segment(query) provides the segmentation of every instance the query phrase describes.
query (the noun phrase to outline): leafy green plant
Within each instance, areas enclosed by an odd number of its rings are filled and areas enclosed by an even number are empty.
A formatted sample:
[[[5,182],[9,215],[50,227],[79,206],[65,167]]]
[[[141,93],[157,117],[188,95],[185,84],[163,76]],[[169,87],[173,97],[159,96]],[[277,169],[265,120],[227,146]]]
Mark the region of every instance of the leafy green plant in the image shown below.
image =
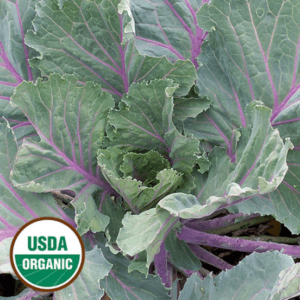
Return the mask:
[[[53,294],[53,299],[100,299],[106,292],[111,299],[249,299],[289,299],[299,294],[299,264],[292,259],[300,257],[300,246],[228,236],[230,225],[238,228],[263,222],[268,215],[284,224],[293,234],[300,234],[299,210],[300,178],[299,88],[300,2],[292,0],[212,0],[149,1],[125,0],[0,0],[0,161],[0,272],[14,274],[9,262],[9,250],[13,236],[24,223],[41,216],[52,216],[64,219],[78,230],[85,244],[86,258],[83,271],[73,284]],[[251,254],[235,266],[213,253],[209,247],[245,252]],[[49,299],[49,294],[27,289],[10,299]],[[207,271],[203,264],[210,265],[221,271],[217,276]]]

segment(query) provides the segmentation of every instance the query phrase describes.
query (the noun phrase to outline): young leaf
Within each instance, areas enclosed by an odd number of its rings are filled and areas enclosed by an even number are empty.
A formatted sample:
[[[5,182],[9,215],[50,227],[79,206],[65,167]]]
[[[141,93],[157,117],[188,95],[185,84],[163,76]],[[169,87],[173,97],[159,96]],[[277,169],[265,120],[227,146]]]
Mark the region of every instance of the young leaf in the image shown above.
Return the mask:
[[[73,1],[67,0],[61,5],[55,0],[41,0],[37,6],[37,16],[33,22],[35,31],[29,31],[26,37],[26,44],[40,52],[40,56],[31,60],[31,64],[38,67],[45,76],[55,72],[62,74],[74,74],[82,82],[90,81],[100,84],[103,89],[113,94],[118,99],[127,92],[131,83],[146,80],[158,79],[168,77],[180,85],[177,91],[178,95],[183,95],[187,94],[195,79],[195,69],[192,63],[188,61],[178,61],[172,64],[165,58],[154,58],[139,54],[135,46],[134,40],[128,40],[127,32],[132,30],[132,21],[127,10],[123,8],[124,1],[114,0],[95,1],[79,0]],[[120,3],[120,10],[117,9]]]
[[[107,133],[109,140],[107,138],[107,145],[115,145],[127,151],[155,150],[162,154],[166,158],[170,157],[172,168],[178,171],[186,173],[190,173],[194,167],[195,163],[199,162],[199,143],[196,139],[182,135],[178,132],[172,120],[173,108],[174,106],[172,96],[178,85],[167,79],[163,80],[154,80],[149,83],[145,82],[137,84],[132,84],[128,93],[122,100],[120,104],[120,110],[112,110],[109,115],[109,122],[115,129],[110,128]]]
[[[162,198],[167,194],[171,193],[176,190],[182,179],[181,174],[170,168],[170,163],[158,153],[154,151],[150,151],[144,154],[139,154],[131,152],[127,153],[115,147],[110,147],[104,150],[100,149],[98,152],[98,164],[100,165],[103,175],[110,184],[122,197],[131,209],[133,211],[137,212],[153,206]]]
[[[47,192],[67,189],[72,190],[77,194],[72,203],[75,207],[78,215],[76,219],[78,224],[91,224],[79,226],[78,231],[83,234],[89,228],[94,231],[106,226],[108,222],[108,218],[98,212],[93,200],[90,195],[100,189],[113,193],[114,191],[102,176],[96,159],[97,149],[101,146],[107,121],[107,114],[114,104],[111,94],[103,93],[100,87],[89,82],[83,87],[76,87],[77,78],[68,74],[64,79],[56,74],[52,74],[47,82],[43,82],[39,79],[36,84],[25,82],[18,87],[11,101],[22,110],[41,138],[39,142],[25,139],[18,152],[11,177],[13,182],[17,187],[28,191],[39,192]],[[91,210],[93,214],[87,213]]]
[[[136,41],[137,47],[140,53],[156,57],[160,57],[165,56],[172,61],[187,59],[190,59],[197,69],[198,65],[196,58],[199,54],[201,45],[207,34],[197,24],[196,13],[204,3],[208,3],[208,0],[189,1],[173,1],[147,2],[136,0],[131,0],[132,13],[135,21]]]

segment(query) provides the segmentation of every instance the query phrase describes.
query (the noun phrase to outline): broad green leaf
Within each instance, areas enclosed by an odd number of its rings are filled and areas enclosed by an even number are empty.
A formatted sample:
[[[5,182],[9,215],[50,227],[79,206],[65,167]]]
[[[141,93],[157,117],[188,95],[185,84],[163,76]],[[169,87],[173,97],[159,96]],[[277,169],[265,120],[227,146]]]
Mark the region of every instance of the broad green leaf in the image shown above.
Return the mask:
[[[84,236],[86,249],[96,244],[101,249],[106,260],[113,265],[109,275],[100,281],[100,285],[105,291],[111,299],[125,299],[136,300],[140,299],[151,300],[166,300],[171,298],[168,295],[168,291],[164,289],[160,279],[158,276],[150,275],[146,276],[137,271],[128,272],[128,268],[130,264],[130,260],[120,253],[114,255],[106,246],[105,248],[106,241],[102,234],[98,232],[95,236],[88,233]]]
[[[85,256],[84,266],[80,274],[76,280],[70,285],[61,290],[55,292],[55,300],[81,299],[85,299],[98,300],[102,297],[104,293],[99,284],[102,279],[107,276],[110,271],[113,265],[107,261],[102,252],[96,245],[93,250],[86,251]]]
[[[149,83],[145,82],[130,85],[129,93],[122,99],[119,110],[112,110],[109,114],[109,122],[112,127],[108,131],[107,145],[115,145],[127,151],[155,150],[162,154],[166,158],[170,157],[172,168],[178,171],[186,173],[190,173],[197,162],[201,165],[201,159],[199,146],[199,142],[194,138],[185,136],[180,134],[173,123],[172,118],[174,105],[172,96],[178,85],[167,79],[163,80],[154,80]]]
[[[9,121],[15,132],[17,140],[21,139],[25,136],[31,135],[36,135],[34,129],[20,110],[12,107],[9,103],[10,98],[16,86],[24,80],[35,80],[39,74],[37,70],[30,68],[28,59],[37,53],[25,45],[24,38],[28,29],[33,29],[32,22],[36,14],[34,8],[38,0],[31,0],[13,1],[1,0],[0,3],[0,64],[0,118],[4,117]]]
[[[37,15],[33,23],[35,31],[29,31],[26,37],[26,44],[38,51],[41,55],[30,61],[32,65],[38,67],[45,76],[55,72],[62,74],[74,74],[80,82],[92,81],[101,85],[103,89],[113,94],[116,99],[120,99],[125,92],[126,94],[132,82],[164,78],[166,77],[174,80],[180,86],[176,93],[180,96],[187,94],[195,79],[195,68],[190,61],[178,61],[172,64],[165,58],[154,58],[139,54],[132,39],[128,41],[132,32],[133,26],[129,8],[124,6],[127,2],[116,0],[90,0],[63,1],[63,5],[56,0],[41,0],[36,7]]]
[[[282,122],[286,124],[295,122],[297,113],[299,83],[299,66],[298,62],[300,29],[299,12],[300,4],[296,1],[268,1],[264,0],[228,1],[214,0],[210,5],[204,4],[197,14],[198,25],[204,30],[210,31],[207,42],[203,44],[201,53],[198,58],[201,64],[198,73],[197,85],[199,95],[206,96],[214,102],[211,109],[199,118],[193,129],[194,133],[198,132],[198,137],[224,144],[230,150],[234,142],[232,138],[234,128],[247,125],[246,114],[246,107],[252,100],[258,100],[268,107],[273,109],[271,120],[273,125],[279,128]],[[300,140],[295,134],[290,136],[293,143],[298,144]],[[202,122],[206,123],[205,130],[202,134]],[[209,134],[215,135],[211,140]],[[289,130],[290,134],[294,130]]]
[[[45,192],[69,189],[75,192],[76,196],[72,203],[77,213],[76,220],[79,226],[78,230],[81,234],[89,230],[98,231],[102,225],[102,231],[108,222],[108,218],[100,213],[93,202],[91,194],[99,190],[110,192],[114,192],[102,176],[96,161],[97,150],[101,145],[107,121],[107,115],[110,109],[114,106],[114,102],[110,94],[103,92],[99,86],[89,83],[82,87],[76,86],[77,78],[68,74],[64,79],[55,73],[49,77],[48,81],[44,82],[39,79],[36,84],[25,82],[18,87],[11,101],[21,109],[32,124],[41,138],[40,142],[35,142],[29,139],[25,140],[19,149],[11,176],[13,182],[17,187],[27,191],[39,192]]]
[[[61,218],[73,226],[76,227],[74,220],[70,219],[60,206],[56,203],[51,194],[41,194],[29,193],[15,188],[10,180],[9,175],[12,169],[17,151],[17,145],[15,137],[8,123],[4,124],[0,124],[0,163],[1,167],[0,172],[0,246],[1,250],[0,259],[0,273],[14,273],[10,264],[9,253],[12,239],[21,226],[33,219],[40,217],[52,217]]]
[[[32,23],[31,23],[36,14],[34,8],[38,1],[39,0],[29,0],[15,1],[0,0],[0,29],[1,27],[0,36],[0,99],[8,101],[13,92],[14,88],[24,80],[32,81],[36,76],[29,65],[28,59],[32,57],[32,51],[25,45],[24,40],[25,35],[28,30],[33,28]]]
[[[201,45],[207,34],[197,25],[196,14],[203,3],[207,3],[209,0],[190,0],[186,1],[182,0],[156,1],[148,1],[130,0],[131,8],[135,23],[136,41],[138,49],[141,53],[156,57],[166,56],[172,61],[180,59],[190,59],[196,67],[198,64],[196,58],[199,54]]]
[[[115,147],[110,147],[104,150],[100,149],[98,152],[98,164],[100,165],[103,175],[110,184],[122,197],[126,202],[132,211],[140,211],[152,207],[162,198],[167,194],[171,193],[176,190],[181,181],[181,174],[170,168],[170,163],[158,153],[154,151],[150,151],[144,154],[141,154],[129,152],[127,153]]]
[[[199,218],[210,214],[222,205],[231,206],[234,202],[239,203],[239,210],[243,212],[248,213],[248,200],[256,196],[260,196],[274,191],[280,184],[283,180],[288,168],[286,161],[287,151],[293,146],[288,139],[284,145],[278,131],[270,127],[270,118],[271,110],[262,105],[258,102],[252,102],[248,108],[248,112],[253,120],[253,126],[242,130],[241,137],[237,147],[236,158],[236,162],[232,163],[224,148],[214,148],[209,157],[211,164],[209,174],[196,183],[200,185],[195,195],[173,194],[166,197],[158,203],[158,207],[168,210],[174,216],[184,218]]]
[[[175,225],[176,228],[179,224],[179,220],[167,214],[158,215],[155,208],[145,211],[138,215],[132,215],[129,213],[126,214],[122,222],[124,227],[120,231],[117,240],[117,244],[124,253],[132,256],[146,250],[147,252],[147,267],[149,268],[151,262],[153,261],[154,257],[158,252],[161,244],[169,232]]]
[[[250,200],[242,204],[238,204],[230,209],[230,211],[235,213],[242,211],[245,213],[250,214],[259,212],[261,214],[271,214],[275,216],[278,221],[282,223],[294,234],[298,234],[300,231],[300,220],[298,212],[300,209],[300,183],[299,179],[300,175],[300,167],[299,163],[300,159],[300,153],[298,150],[288,151],[287,162],[288,170],[282,182],[277,189],[272,192],[254,197]]]
[[[180,294],[179,300],[192,299],[190,300],[203,299],[203,300],[214,299],[230,300],[237,299],[269,300],[274,299],[271,295],[273,288],[276,288],[280,274],[287,268],[292,267],[294,263],[292,258],[277,251],[264,253],[253,253],[245,258],[236,266],[230,270],[221,273],[214,278],[209,275],[203,280],[200,279],[197,274],[193,274],[187,281],[184,288]],[[276,298],[280,300],[284,298]]]
[[[298,155],[300,142],[299,135],[299,101],[300,73],[298,59],[299,55],[300,25],[299,17],[300,3],[296,1],[268,1],[264,0],[242,1],[225,1],[215,0],[209,5],[204,4],[197,14],[198,25],[203,29],[210,32],[207,42],[203,44],[201,53],[198,58],[202,65],[199,69],[197,75],[197,84],[199,96],[206,96],[213,101],[211,109],[198,116],[195,121],[190,118],[185,121],[185,131],[197,137],[226,147],[228,155],[234,160],[238,135],[238,128],[252,124],[246,117],[246,105],[255,99],[264,103],[267,107],[272,108],[271,123],[273,127],[278,129],[282,138],[289,137],[296,148],[288,156],[288,160],[292,160],[289,173],[284,181],[274,193],[266,195],[266,200],[264,205],[271,200],[273,205],[272,211],[276,210],[276,218],[282,222],[294,233],[300,233],[300,224],[298,216],[299,188],[299,170],[293,159]],[[254,205],[248,209],[257,212],[261,212],[259,207]]]

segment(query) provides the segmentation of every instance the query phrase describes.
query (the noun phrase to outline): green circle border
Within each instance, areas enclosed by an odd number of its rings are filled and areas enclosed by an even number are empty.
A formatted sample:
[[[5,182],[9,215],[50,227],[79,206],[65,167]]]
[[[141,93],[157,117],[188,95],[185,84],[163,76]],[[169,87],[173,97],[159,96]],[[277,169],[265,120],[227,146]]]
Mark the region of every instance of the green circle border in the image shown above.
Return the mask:
[[[20,228],[17,232],[12,241],[10,249],[10,260],[12,268],[15,273],[16,276],[28,287],[33,289],[34,290],[42,292],[52,292],[60,290],[66,287],[74,282],[77,278],[81,272],[83,268],[85,259],[85,251],[84,244],[81,237],[74,227],[67,222],[61,219],[53,217],[39,217],[41,218],[36,218],[28,222],[22,226]],[[17,268],[15,266],[13,258],[13,251],[16,240],[22,231],[31,224],[43,220],[51,220],[60,222],[69,227],[76,235],[80,243],[82,251],[82,258],[81,263],[76,275],[69,281],[65,284],[61,286],[58,288],[50,289],[46,289],[38,288],[32,285],[25,281],[19,273]]]

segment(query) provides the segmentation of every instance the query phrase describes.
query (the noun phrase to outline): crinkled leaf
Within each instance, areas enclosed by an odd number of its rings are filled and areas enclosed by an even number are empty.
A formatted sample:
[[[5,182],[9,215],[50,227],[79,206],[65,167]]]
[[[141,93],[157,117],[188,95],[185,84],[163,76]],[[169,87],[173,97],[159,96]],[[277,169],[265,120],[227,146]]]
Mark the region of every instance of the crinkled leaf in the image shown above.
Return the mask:
[[[199,143],[196,139],[182,135],[178,132],[172,120],[173,110],[174,106],[172,96],[178,85],[167,79],[163,80],[154,80],[149,83],[145,82],[137,84],[132,84],[127,95],[123,99],[120,106],[120,110],[112,110],[109,115],[109,123],[115,128],[108,130],[108,137],[111,141],[107,141],[107,145],[115,145],[127,151],[134,150],[138,151],[145,150],[156,150],[164,156],[171,159],[172,168],[181,172],[190,173],[194,167],[195,163],[199,162]]]
[[[127,93],[130,83],[166,77],[172,79],[180,85],[177,91],[178,95],[186,95],[195,79],[195,69],[191,61],[177,61],[174,65],[165,58],[154,58],[139,54],[132,39],[127,41],[132,28],[132,20],[128,12],[128,8],[124,7],[125,0],[121,2],[120,15],[118,11],[119,0],[105,1],[96,0],[90,1],[86,0],[66,1],[60,7],[57,0],[41,0],[37,6],[37,16],[33,22],[35,31],[29,31],[26,37],[26,44],[37,50],[41,55],[35,59],[31,60],[31,65],[37,66],[46,76],[54,72],[62,74],[75,74],[80,82],[92,81],[97,83],[118,98]]]
[[[250,214],[258,212],[261,214],[271,214],[275,216],[278,221],[284,224],[294,234],[298,234],[300,231],[300,221],[298,212],[300,208],[300,183],[299,179],[300,175],[300,167],[299,163],[300,159],[300,153],[298,150],[288,151],[287,160],[288,170],[282,182],[277,189],[270,193],[254,197],[248,201],[236,205],[228,210],[235,213],[242,211],[245,213]]]
[[[196,14],[203,3],[207,3],[209,0],[190,0],[186,1],[182,0],[178,1],[171,0],[165,1],[156,1],[152,2],[135,0],[131,0],[131,8],[135,23],[136,39],[137,48],[141,53],[157,57],[165,56],[171,60],[186,59],[190,59],[197,68],[198,66],[196,58],[199,54],[201,45],[207,34],[197,24]]]
[[[282,254],[277,251],[264,253],[253,253],[245,258],[236,266],[230,270],[221,273],[214,278],[209,275],[203,280],[200,279],[197,274],[193,274],[187,281],[184,288],[180,294],[179,300],[191,299],[192,300],[201,299],[205,300],[212,299],[222,299],[226,300],[241,299],[269,300],[274,299],[271,295],[271,291],[277,284],[278,278],[283,270],[294,265],[293,259],[286,255]]]
[[[184,98],[184,97],[179,98],[175,97],[174,100],[174,122],[179,121],[183,122],[184,121],[188,118],[195,118],[201,113],[207,110],[211,105],[212,101],[206,98],[207,97],[202,98],[196,97],[188,97]]]
[[[213,212],[222,205],[230,206],[232,202],[240,203],[239,208],[243,213],[243,201],[245,201],[245,210],[248,209],[247,204],[248,200],[256,196],[265,194],[274,191],[282,181],[287,171],[286,157],[289,149],[292,145],[288,140],[284,144],[277,130],[272,129],[269,122],[271,111],[267,108],[258,102],[253,102],[248,106],[248,111],[254,121],[253,128],[242,129],[242,134],[237,148],[236,157],[236,162],[232,163],[224,148],[214,148],[208,157],[212,164],[208,176],[204,180],[197,182],[201,187],[200,191],[195,196],[182,194],[173,194],[166,197],[159,202],[158,206],[169,211],[172,215],[183,218],[199,218]]]
[[[72,202],[77,211],[76,220],[79,226],[78,231],[83,234],[89,228],[94,231],[100,229],[100,222],[103,226],[108,223],[108,218],[101,214],[95,207],[90,195],[97,190],[113,191],[109,185],[101,175],[96,159],[97,151],[101,145],[107,120],[108,111],[113,107],[114,102],[110,94],[104,93],[99,86],[89,83],[82,87],[76,87],[77,78],[68,74],[64,79],[55,73],[49,77],[48,81],[43,82],[39,79],[36,84],[25,82],[18,87],[11,101],[21,109],[32,124],[41,138],[40,142],[35,142],[29,139],[25,139],[18,152],[11,177],[16,187],[29,191],[38,192],[47,192],[67,189],[76,192],[77,196]]]
[[[106,179],[110,184],[123,198],[134,212],[135,211],[144,210],[154,205],[167,194],[175,191],[181,181],[181,174],[170,168],[170,163],[158,153],[154,151],[150,151],[144,154],[141,154],[123,151],[115,147],[110,147],[107,149],[98,151],[98,163],[101,167],[102,172]]]
[[[84,266],[80,274],[76,280],[70,285],[54,293],[54,300],[83,299],[99,300],[103,295],[104,293],[99,284],[100,280],[107,276],[110,271],[113,265],[107,261],[102,252],[96,245],[93,250],[86,251],[85,256]]]
[[[187,119],[185,123],[185,130],[195,136],[226,147],[228,154],[233,160],[238,137],[238,127],[251,124],[246,117],[246,105],[257,98],[272,109],[271,122],[272,126],[278,129],[282,138],[289,137],[296,147],[294,151],[299,150],[299,107],[300,103],[299,92],[300,84],[299,79],[300,23],[299,14],[300,4],[296,1],[266,1],[262,0],[248,1],[233,1],[225,2],[217,0],[210,5],[203,5],[197,15],[198,25],[204,30],[210,31],[207,43],[203,44],[201,53],[198,58],[202,65],[198,71],[197,87],[199,95],[206,96],[214,101],[211,109],[197,117],[196,122],[192,119]],[[293,170],[275,192],[267,195],[267,202],[273,201],[273,208],[276,212],[276,218],[284,223],[294,233],[300,233],[300,225],[298,217],[296,204],[299,200],[299,171],[297,165],[292,165]],[[258,206],[253,205],[248,211],[261,212]],[[289,155],[293,161],[293,157],[299,156],[297,152]]]

